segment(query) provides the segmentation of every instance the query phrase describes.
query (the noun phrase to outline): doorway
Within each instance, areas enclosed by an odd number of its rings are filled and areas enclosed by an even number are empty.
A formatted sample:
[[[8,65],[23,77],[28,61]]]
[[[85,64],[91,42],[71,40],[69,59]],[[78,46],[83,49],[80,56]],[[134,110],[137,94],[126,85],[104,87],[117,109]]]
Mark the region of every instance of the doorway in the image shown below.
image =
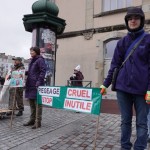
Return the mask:
[[[103,41],[103,53],[104,69],[104,79],[106,78],[110,67],[112,58],[115,50],[116,45],[120,38],[122,38],[125,34],[126,33],[115,32],[108,34]],[[102,105],[101,107],[101,111],[102,113],[119,114],[119,110],[117,102],[116,93],[116,92],[111,91],[111,84],[107,90],[106,96],[105,94],[103,97]]]

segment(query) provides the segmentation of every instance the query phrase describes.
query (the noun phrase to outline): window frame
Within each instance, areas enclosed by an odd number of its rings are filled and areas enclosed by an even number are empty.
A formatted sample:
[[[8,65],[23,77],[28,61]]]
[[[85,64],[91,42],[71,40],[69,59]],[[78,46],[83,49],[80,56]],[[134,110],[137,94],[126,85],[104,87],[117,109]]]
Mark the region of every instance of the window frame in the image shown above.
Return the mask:
[[[102,0],[102,12],[106,12],[113,11],[121,9],[124,9],[129,7],[132,6],[133,0],[130,0],[130,4],[128,1],[129,0],[123,0],[123,5],[119,7],[119,4],[120,0],[109,0],[109,7],[107,11],[107,9],[104,5],[106,4],[106,0]],[[115,1],[115,7],[113,10],[112,5]]]

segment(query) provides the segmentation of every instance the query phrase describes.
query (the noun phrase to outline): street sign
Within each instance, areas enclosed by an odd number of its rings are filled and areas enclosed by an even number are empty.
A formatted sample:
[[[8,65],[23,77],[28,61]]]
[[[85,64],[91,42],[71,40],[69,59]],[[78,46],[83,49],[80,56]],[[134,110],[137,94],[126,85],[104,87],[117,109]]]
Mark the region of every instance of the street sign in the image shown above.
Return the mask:
[[[100,113],[100,108],[102,100],[102,96],[100,93],[100,89],[98,88],[83,88],[75,87],[57,86],[40,86],[39,88],[38,86],[37,103],[40,104],[56,108],[61,109],[63,109],[75,111],[92,114],[99,115]]]

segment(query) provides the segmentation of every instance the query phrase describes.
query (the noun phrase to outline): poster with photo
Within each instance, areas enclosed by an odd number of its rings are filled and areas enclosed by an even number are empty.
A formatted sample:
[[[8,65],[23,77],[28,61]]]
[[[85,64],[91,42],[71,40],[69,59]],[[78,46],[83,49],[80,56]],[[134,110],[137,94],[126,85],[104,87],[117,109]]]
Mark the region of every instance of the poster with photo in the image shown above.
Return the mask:
[[[17,71],[12,71],[11,76],[10,83],[10,87],[24,87],[24,82],[25,84],[24,80],[25,82],[24,78],[25,80],[25,70],[15,70]]]
[[[40,28],[40,37],[39,46],[41,50],[41,55],[45,58],[51,59],[55,59],[55,57],[53,57],[55,54],[55,47],[56,37],[55,32],[51,31],[50,29]]]
[[[39,45],[41,53],[41,55],[45,58],[46,68],[47,68],[46,71],[46,79],[47,85],[54,85],[54,81],[55,67],[55,57],[56,45],[55,47],[56,43],[56,37],[55,32],[51,31],[50,29],[44,28],[40,28],[39,35],[40,33],[39,39],[40,37],[39,41]]]
[[[52,85],[50,86],[54,85],[55,79],[55,70],[56,48],[56,36],[55,31],[54,33],[51,29],[47,28],[41,28],[37,29],[34,29],[32,33],[32,46],[34,46],[38,45],[38,46],[40,49],[41,55],[44,57],[46,65],[46,75],[45,77],[46,81],[46,85]]]

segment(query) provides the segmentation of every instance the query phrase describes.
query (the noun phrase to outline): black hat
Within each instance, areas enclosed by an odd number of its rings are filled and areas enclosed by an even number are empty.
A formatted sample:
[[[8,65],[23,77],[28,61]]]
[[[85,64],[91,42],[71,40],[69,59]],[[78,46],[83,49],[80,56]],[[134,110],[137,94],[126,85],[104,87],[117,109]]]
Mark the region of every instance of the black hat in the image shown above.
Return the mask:
[[[128,31],[133,32],[139,31],[140,30],[144,27],[145,17],[143,10],[140,8],[134,7],[130,7],[129,9],[128,7],[127,13],[125,17],[125,20],[126,26],[128,30]],[[133,15],[142,17],[141,18],[141,23],[139,28],[137,29],[130,29],[128,25],[128,18],[132,16],[134,16]]]
[[[22,58],[20,57],[15,57],[11,59],[14,60],[22,61]]]
[[[40,55],[40,48],[38,47],[31,47],[30,50],[36,51],[34,52],[38,55]]]

